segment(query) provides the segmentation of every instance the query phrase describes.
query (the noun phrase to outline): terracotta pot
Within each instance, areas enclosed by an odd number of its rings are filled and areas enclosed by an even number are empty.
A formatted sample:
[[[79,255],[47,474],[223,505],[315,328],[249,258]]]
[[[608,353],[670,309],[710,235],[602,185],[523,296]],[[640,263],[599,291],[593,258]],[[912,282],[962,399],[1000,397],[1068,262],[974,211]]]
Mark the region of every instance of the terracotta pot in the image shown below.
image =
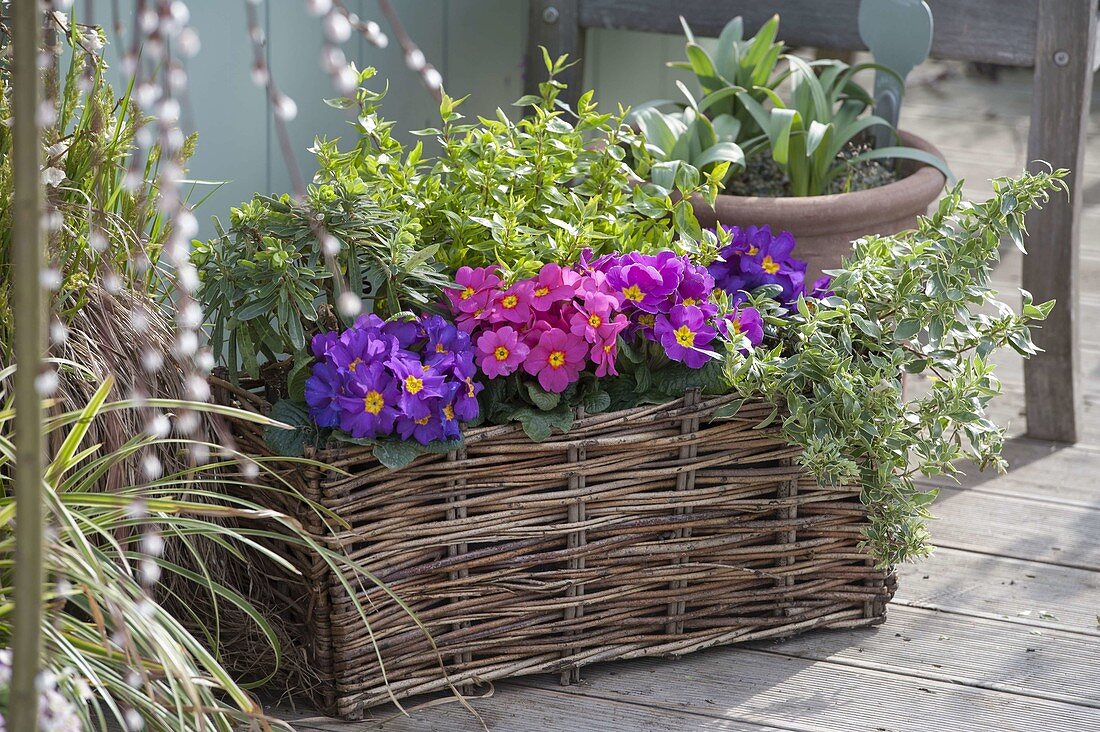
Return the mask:
[[[902,160],[902,179],[881,187],[848,193],[806,197],[788,197],[778,198],[719,195],[713,209],[697,196],[693,201],[694,211],[702,227],[713,227],[718,222],[728,225],[769,225],[775,231],[790,231],[797,240],[796,257],[808,262],[807,283],[820,276],[821,270],[839,267],[843,256],[849,252],[851,240],[872,234],[891,235],[914,227],[918,214],[924,214],[943,190],[946,177],[935,168],[911,161]],[[938,150],[923,138],[900,131],[901,144],[927,151],[942,158]]]

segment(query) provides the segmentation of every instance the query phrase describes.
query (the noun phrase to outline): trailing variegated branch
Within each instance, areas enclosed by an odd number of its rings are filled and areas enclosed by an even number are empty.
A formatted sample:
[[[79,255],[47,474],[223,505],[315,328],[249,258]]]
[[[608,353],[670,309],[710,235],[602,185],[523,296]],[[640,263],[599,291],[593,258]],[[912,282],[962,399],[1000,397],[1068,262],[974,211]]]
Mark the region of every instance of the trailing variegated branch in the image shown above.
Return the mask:
[[[797,312],[783,317],[773,310],[766,318],[779,338],[773,349],[731,356],[727,370],[734,384],[745,393],[766,393],[785,412],[784,429],[790,440],[805,450],[801,461],[823,483],[859,482],[873,517],[867,538],[879,561],[889,565],[927,554],[931,548],[925,524],[936,491],[921,491],[914,477],[957,474],[954,461],[970,456],[982,467],[1004,468],[1000,453],[1005,431],[986,416],[987,405],[1000,390],[989,355],[1005,345],[1026,357],[1035,352],[1029,328],[1046,317],[1055,303],[1034,304],[1029,293],[1021,291],[1022,305],[1018,312],[1000,300],[989,282],[1001,239],[1009,238],[1023,250],[1024,215],[1047,200],[1051,191],[1064,189],[1065,170],[994,180],[995,196],[981,204],[963,200],[960,185],[950,190],[932,216],[921,220],[917,231],[890,237],[871,237],[857,241],[845,267],[833,273],[832,295],[816,301],[799,300]],[[906,398],[903,374],[930,373],[931,387],[924,394]],[[758,306],[767,311],[769,302],[760,299]]]

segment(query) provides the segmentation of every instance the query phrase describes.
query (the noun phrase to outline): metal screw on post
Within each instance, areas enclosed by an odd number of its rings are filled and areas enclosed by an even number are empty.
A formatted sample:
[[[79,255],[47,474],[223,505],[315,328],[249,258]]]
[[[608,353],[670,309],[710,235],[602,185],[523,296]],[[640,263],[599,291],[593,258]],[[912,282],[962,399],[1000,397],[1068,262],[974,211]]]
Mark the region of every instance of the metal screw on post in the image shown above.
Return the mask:
[[[543,19],[546,24],[555,24],[559,19],[560,13],[556,7],[552,6],[547,6],[543,12]]]
[[[1070,61],[1070,56],[1068,52],[1060,49],[1053,54],[1053,62],[1060,67],[1064,67],[1068,65]]]

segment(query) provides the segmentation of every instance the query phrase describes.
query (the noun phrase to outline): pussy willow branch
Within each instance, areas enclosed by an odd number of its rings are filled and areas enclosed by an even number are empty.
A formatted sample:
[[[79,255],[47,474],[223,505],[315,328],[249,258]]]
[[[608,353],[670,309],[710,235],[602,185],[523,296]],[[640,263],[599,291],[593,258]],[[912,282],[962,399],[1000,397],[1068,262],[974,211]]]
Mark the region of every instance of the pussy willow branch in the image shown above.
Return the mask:
[[[406,31],[396,11],[389,0],[378,0],[379,7],[393,31],[404,53],[406,64],[414,71],[418,72],[425,87],[438,103],[442,102],[442,79],[437,69],[427,62],[422,51],[412,40]]]

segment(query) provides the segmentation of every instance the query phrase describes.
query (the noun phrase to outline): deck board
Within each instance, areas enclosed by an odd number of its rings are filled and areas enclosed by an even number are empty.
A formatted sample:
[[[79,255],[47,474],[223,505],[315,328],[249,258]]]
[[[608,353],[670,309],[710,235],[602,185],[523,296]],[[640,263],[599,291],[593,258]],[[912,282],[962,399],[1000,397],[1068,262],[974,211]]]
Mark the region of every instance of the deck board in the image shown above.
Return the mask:
[[[1100,492],[1096,488],[1096,476],[1100,474],[1100,451],[1092,448],[1063,446],[1022,438],[1008,440],[1002,454],[1009,463],[1009,471],[1004,477],[990,471],[980,472],[975,464],[965,463],[958,465],[963,472],[956,477],[958,486],[968,491],[1025,498],[1037,501],[1100,509]],[[953,485],[950,478],[920,479],[927,486]]]
[[[1054,630],[1037,631],[1034,627],[913,607],[897,606],[891,608],[890,622],[871,630],[842,630],[805,634],[788,640],[757,645],[756,649],[775,654],[836,663],[861,668],[884,670],[975,687],[1100,708],[1100,678],[1094,672],[1099,657],[1099,636]]]
[[[491,730],[590,730],[671,732],[681,730],[724,730],[808,732],[982,732],[1078,732],[1100,728],[1100,521],[1100,329],[1089,325],[1100,321],[1100,168],[1090,168],[1079,178],[1085,186],[1080,294],[1084,412],[1081,444],[1068,448],[1022,438],[1022,364],[1013,353],[996,357],[1004,391],[989,412],[1010,429],[1005,455],[1012,466],[1006,475],[981,474],[965,466],[957,484],[946,478],[922,479],[922,484],[942,488],[931,530],[938,548],[930,558],[899,568],[899,589],[884,624],[876,628],[817,632],[783,641],[705,651],[682,659],[646,659],[588,667],[581,685],[563,688],[552,677],[531,677],[497,684],[491,696],[471,701]],[[1019,171],[1026,159],[1031,72],[1007,71],[996,84],[962,74],[959,65],[932,64],[916,70],[903,109],[902,126],[938,144],[972,197],[987,196],[990,178]],[[389,720],[347,723],[315,717],[295,722],[302,730],[480,730],[481,722],[457,704],[450,703]],[[1010,247],[993,279],[1010,302],[1026,262]],[[1100,113],[1093,112],[1087,148],[1092,161],[1100,157]],[[1033,253],[1041,256],[1043,242],[1030,242]],[[395,710],[375,710],[380,719]]]
[[[977,617],[982,617],[1032,626],[1037,628],[1052,627],[1097,635],[1100,654],[1100,573],[1090,571],[950,549],[940,547],[930,558],[899,567],[899,586],[895,602]],[[1044,610],[1053,613],[1058,622],[1044,621],[1039,615]]]
[[[645,659],[592,669],[582,684],[560,689],[583,699],[620,701],[640,699],[659,710],[706,711],[732,721],[780,725],[790,729],[824,729],[853,732],[887,729],[893,732],[928,732],[932,730],[964,730],[974,732],[1095,729],[1100,723],[1100,709],[910,676],[891,670],[859,668],[827,661],[772,654],[750,649],[704,651],[681,659]],[[521,679],[514,685],[523,688],[547,688],[556,681],[544,678]]]
[[[1050,503],[1005,494],[997,495],[941,485],[935,505],[935,518],[931,527],[937,545],[947,547],[1091,570],[1100,570],[1100,546],[1095,533],[1100,524],[1100,511],[1094,508]]]
[[[568,729],[578,732],[686,732],[703,729],[718,732],[789,732],[792,728],[733,721],[701,711],[664,710],[658,715],[647,705],[631,700],[601,700],[599,704],[582,706],[578,697],[553,689],[507,687],[489,696],[472,702],[487,727],[493,732],[549,732]],[[410,716],[402,716],[389,707],[385,713],[376,712],[375,719],[353,722],[345,722],[309,714],[284,713],[284,717],[300,732],[358,732],[400,730],[404,732],[472,732],[483,729],[479,721],[457,703],[449,703],[424,710],[410,710]],[[576,720],[565,726],[562,720]]]

